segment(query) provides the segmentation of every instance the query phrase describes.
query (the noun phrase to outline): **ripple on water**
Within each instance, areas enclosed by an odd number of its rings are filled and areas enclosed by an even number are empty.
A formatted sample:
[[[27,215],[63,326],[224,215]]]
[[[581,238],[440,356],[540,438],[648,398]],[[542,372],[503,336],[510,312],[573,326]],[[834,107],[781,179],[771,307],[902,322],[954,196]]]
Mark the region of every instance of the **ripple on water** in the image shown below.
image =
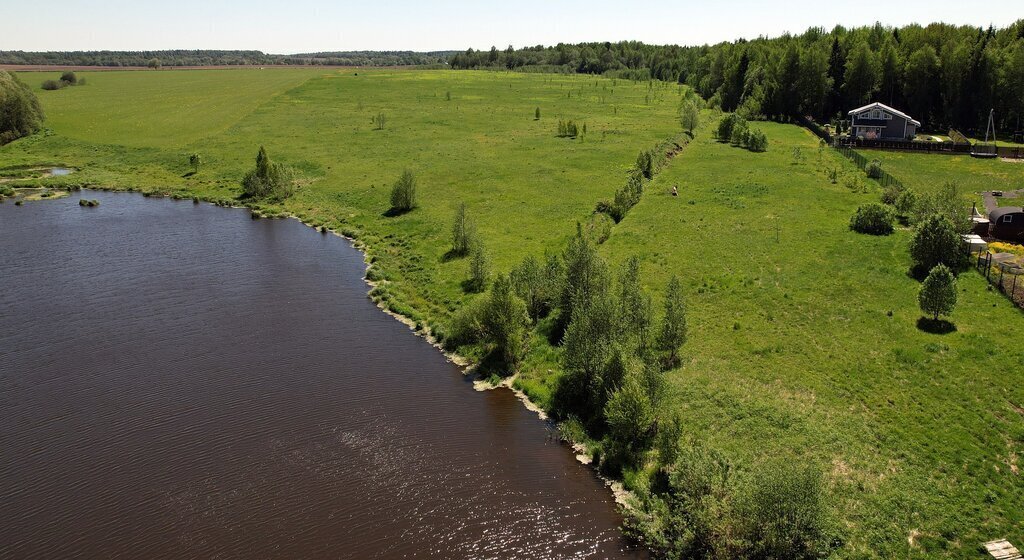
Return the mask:
[[[366,299],[362,256],[337,237],[320,235],[294,221],[250,220],[246,212],[124,194],[90,192],[102,205],[83,213],[76,198],[20,207],[0,204],[0,234],[14,250],[0,252],[5,287],[0,297],[0,449],[18,461],[0,461],[0,558],[109,557],[182,558],[508,558],[627,558],[610,494],[589,470],[575,463],[571,451],[550,441],[543,424],[507,391],[479,392],[435,350]]]

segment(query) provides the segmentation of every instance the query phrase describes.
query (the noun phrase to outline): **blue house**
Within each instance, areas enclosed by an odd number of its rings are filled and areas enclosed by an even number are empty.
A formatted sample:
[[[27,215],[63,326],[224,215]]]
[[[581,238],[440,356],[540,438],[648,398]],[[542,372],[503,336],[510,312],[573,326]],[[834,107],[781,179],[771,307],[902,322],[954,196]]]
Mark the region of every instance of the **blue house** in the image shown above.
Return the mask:
[[[851,119],[851,136],[858,138],[886,140],[908,140],[913,138],[921,124],[906,114],[881,103],[876,102],[853,110],[848,113]]]

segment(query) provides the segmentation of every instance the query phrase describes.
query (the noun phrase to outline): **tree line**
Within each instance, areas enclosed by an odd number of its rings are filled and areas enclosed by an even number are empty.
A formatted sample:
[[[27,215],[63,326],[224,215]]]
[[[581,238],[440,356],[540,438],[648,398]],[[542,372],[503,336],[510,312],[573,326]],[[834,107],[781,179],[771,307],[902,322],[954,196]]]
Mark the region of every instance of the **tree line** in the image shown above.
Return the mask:
[[[152,61],[159,61],[159,66],[230,66],[261,65],[329,65],[352,66],[399,66],[444,64],[452,51],[423,52],[399,51],[346,51],[281,55],[245,50],[162,50],[158,51],[50,51],[46,52],[0,51],[0,64],[25,65],[101,66],[120,67],[152,67]]]
[[[942,132],[951,127],[974,133],[984,130],[990,109],[996,109],[997,128],[1005,132],[1021,131],[1024,126],[1024,19],[1002,29],[938,24],[891,27],[879,24],[848,29],[839,25],[830,31],[814,27],[801,34],[690,47],[648,45],[638,42],[559,44],[555,46],[483,51],[466,50],[451,57],[452,68],[521,68],[533,66],[570,72],[612,75],[636,79],[657,79],[688,84],[707,100],[727,111],[737,111],[747,118],[789,119],[806,115],[824,123],[846,115],[847,111],[878,100],[909,113],[929,130]]]

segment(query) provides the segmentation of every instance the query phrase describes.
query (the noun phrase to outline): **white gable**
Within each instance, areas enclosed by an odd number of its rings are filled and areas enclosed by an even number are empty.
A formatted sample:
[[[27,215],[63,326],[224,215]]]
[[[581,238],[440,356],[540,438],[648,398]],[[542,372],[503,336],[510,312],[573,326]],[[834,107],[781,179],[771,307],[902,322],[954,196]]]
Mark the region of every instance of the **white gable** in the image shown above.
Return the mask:
[[[848,115],[864,119],[891,120],[893,115],[906,119],[909,123],[921,127],[921,123],[904,113],[881,103],[876,102],[859,108],[849,111]]]

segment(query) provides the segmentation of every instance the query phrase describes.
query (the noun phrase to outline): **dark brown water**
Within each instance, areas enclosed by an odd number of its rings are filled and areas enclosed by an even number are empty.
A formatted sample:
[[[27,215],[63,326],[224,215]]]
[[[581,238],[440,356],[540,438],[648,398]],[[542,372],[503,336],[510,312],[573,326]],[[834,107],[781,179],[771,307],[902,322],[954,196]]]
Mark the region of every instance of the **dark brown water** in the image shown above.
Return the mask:
[[[611,496],[590,470],[576,463],[569,450],[549,439],[546,425],[505,391],[481,393],[434,349],[366,299],[361,255],[337,237],[321,235],[293,220],[251,221],[248,212],[131,195],[89,192],[102,203],[96,208],[80,208],[77,197],[23,205],[0,204],[0,558],[503,558],[626,557]]]

